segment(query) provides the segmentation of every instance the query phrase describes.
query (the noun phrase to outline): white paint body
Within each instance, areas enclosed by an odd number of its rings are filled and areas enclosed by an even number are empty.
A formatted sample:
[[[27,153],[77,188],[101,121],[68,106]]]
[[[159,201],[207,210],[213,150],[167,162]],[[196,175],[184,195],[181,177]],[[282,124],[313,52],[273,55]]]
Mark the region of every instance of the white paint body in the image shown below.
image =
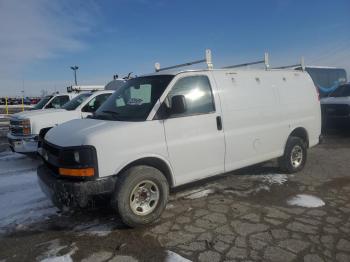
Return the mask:
[[[173,187],[282,156],[288,137],[295,128],[301,127],[305,129],[308,135],[309,147],[318,145],[321,127],[320,103],[313,82],[307,73],[284,70],[230,70],[215,70],[189,71],[177,73],[149,115],[146,121],[136,122],[111,121],[92,119],[74,120],[63,124],[50,130],[45,137],[47,142],[63,147],[85,145],[91,145],[96,147],[99,172],[99,177],[106,177],[118,174],[125,166],[141,158],[152,157],[158,158],[167,164],[171,172]],[[209,78],[214,97],[215,109],[213,113],[160,120],[153,120],[155,113],[171,89],[178,80],[185,76],[204,75]],[[216,121],[216,116],[221,116],[223,129],[218,131]]]
[[[22,112],[12,115],[11,120],[25,120],[29,119],[31,128],[31,135],[21,136],[11,134],[11,130],[7,135],[8,139],[13,141],[13,148],[15,152],[22,153],[31,153],[36,152],[38,148],[37,137],[41,129],[46,128],[53,127],[73,119],[80,119],[85,118],[93,113],[83,112],[82,110],[84,107],[86,105],[97,96],[103,94],[111,94],[115,91],[110,90],[98,91],[94,92],[80,105],[74,110],[69,111],[64,109],[51,109],[27,111]]]

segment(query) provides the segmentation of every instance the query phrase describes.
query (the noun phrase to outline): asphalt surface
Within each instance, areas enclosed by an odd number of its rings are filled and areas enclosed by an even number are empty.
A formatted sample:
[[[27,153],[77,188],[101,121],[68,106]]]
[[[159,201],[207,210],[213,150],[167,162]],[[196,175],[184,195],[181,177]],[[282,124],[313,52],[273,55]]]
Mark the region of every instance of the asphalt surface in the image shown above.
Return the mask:
[[[308,161],[303,171],[294,175],[285,175],[278,170],[274,161],[240,170],[202,182],[190,185],[172,192],[170,201],[160,220],[153,225],[139,229],[132,229],[125,226],[114,212],[108,208],[98,205],[95,209],[79,211],[54,212],[30,223],[11,223],[0,229],[0,261],[40,261],[51,258],[51,261],[184,261],[248,261],[350,261],[350,130],[337,131],[328,131],[324,143],[309,150]],[[0,164],[6,169],[23,163],[28,166],[28,177],[40,161],[26,158],[8,158],[2,164],[0,156]],[[312,201],[301,201],[303,205],[313,205],[319,207],[304,207],[291,205],[297,195],[301,200],[303,195],[307,195]],[[15,183],[11,189],[19,195],[23,187],[16,188]],[[6,192],[0,192],[0,197],[6,197]],[[28,217],[33,215],[28,210]]]

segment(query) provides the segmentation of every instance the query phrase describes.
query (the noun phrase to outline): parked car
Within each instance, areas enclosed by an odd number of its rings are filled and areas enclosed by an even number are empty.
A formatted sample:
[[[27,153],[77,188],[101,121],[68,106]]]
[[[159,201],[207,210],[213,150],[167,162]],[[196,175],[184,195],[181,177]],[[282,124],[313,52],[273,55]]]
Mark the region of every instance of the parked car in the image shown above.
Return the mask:
[[[307,73],[290,70],[263,70],[211,69],[211,64],[207,62],[209,70],[175,71],[160,72],[132,79],[114,93],[95,113],[91,118],[74,120],[55,127],[48,131],[42,145],[42,155],[44,162],[38,169],[39,184],[57,206],[67,205],[85,207],[98,195],[110,196],[110,202],[125,223],[131,226],[141,226],[152,222],[159,217],[166,205],[170,188],[206,178],[279,157],[280,168],[289,174],[300,171],[305,165],[308,148],[319,143],[321,124],[320,104],[317,92],[312,80]]]
[[[330,93],[328,97],[321,99],[322,114],[323,126],[330,122],[335,122],[347,124],[350,124],[350,84],[344,84],[334,91]]]

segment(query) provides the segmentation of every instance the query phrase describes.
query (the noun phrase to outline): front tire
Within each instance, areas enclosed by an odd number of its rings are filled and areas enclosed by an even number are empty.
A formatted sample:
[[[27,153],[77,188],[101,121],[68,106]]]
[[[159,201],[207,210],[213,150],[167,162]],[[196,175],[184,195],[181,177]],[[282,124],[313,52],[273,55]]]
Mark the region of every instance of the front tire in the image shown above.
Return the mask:
[[[123,222],[129,226],[134,227],[143,226],[151,223],[158,219],[163,211],[167,203],[169,192],[169,185],[164,175],[156,168],[148,166],[135,166],[127,170],[118,177],[115,191],[112,197],[112,205],[116,210],[120,216]]]
[[[292,136],[290,137],[289,137],[286,145],[284,154],[283,156],[279,158],[279,165],[281,169],[285,172],[290,174],[295,173],[301,171],[304,167],[306,162],[307,156],[307,147],[305,141],[298,137],[294,137]]]

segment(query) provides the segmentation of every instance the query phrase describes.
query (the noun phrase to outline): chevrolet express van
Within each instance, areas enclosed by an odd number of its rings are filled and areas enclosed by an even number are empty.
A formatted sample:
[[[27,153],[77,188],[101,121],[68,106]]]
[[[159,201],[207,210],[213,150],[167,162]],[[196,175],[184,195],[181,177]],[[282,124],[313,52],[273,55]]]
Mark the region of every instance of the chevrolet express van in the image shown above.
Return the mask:
[[[141,226],[152,222],[160,216],[166,205],[170,188],[206,178],[272,159],[278,158],[281,169],[288,173],[293,173],[302,170],[307,158],[307,149],[318,144],[321,126],[320,102],[313,82],[307,73],[290,70],[250,70],[228,69],[207,69],[203,70],[160,72],[132,79],[114,93],[96,112],[91,118],[70,121],[52,129],[45,135],[42,154],[45,163],[38,168],[39,181],[42,188],[56,205],[77,205],[81,207],[87,206],[96,196],[109,196],[110,202],[125,223],[131,226]]]

